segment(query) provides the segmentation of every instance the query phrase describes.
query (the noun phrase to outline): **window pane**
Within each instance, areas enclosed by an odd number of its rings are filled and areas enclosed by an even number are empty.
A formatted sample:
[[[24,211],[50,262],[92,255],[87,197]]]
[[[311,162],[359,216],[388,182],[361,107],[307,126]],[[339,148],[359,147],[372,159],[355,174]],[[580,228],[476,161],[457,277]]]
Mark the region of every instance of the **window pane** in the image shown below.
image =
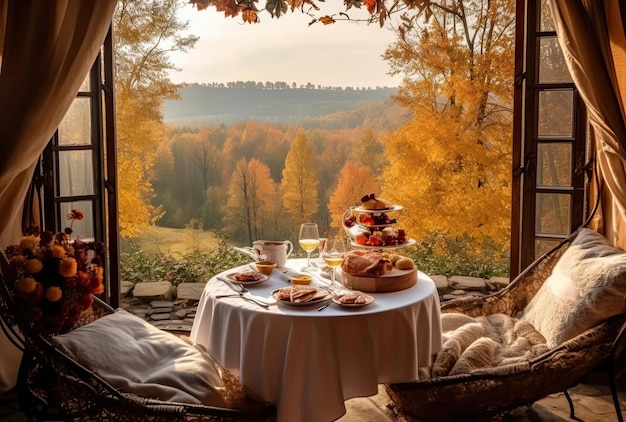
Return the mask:
[[[573,137],[573,90],[545,90],[539,92],[538,129],[538,136],[554,136]]]
[[[548,4],[548,0],[541,0],[540,5],[540,11],[539,15],[540,23],[540,31],[554,31],[555,29],[550,10]]]
[[[535,244],[535,259],[539,258],[540,256],[556,247],[562,240],[546,239],[536,239]]]
[[[89,195],[94,194],[93,166],[92,155],[92,151],[59,151],[59,196],[66,196]]]
[[[67,113],[61,123],[58,130],[59,136],[59,145],[90,145],[91,139],[90,98],[79,98],[74,99]]]
[[[537,179],[538,186],[571,186],[572,160],[572,146],[568,143],[539,143],[538,148]]]
[[[61,227],[61,231],[65,229],[65,227],[71,227],[72,231],[71,239],[74,240],[79,239],[87,241],[94,239],[93,222],[93,205],[91,201],[76,201],[74,202],[60,203],[60,210],[61,214],[59,220],[62,225],[65,221],[65,226]],[[80,211],[84,214],[84,220],[68,220],[67,217],[71,209],[76,209]]]
[[[90,88],[90,73],[92,72],[89,72],[86,76],[79,90],[81,92],[89,92]]]
[[[566,64],[563,54],[556,37],[545,37],[540,39],[539,54],[539,83],[554,83],[573,82]]]
[[[536,218],[536,232],[546,234],[568,235],[570,232],[570,195],[564,194],[553,194],[537,193]]]

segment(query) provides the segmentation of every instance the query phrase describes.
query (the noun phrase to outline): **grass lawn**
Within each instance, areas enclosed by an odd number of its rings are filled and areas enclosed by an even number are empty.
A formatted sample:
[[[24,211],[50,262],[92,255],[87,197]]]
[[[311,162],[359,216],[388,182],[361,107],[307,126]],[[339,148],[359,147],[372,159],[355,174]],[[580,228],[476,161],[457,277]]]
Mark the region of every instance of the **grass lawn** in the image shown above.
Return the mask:
[[[137,244],[141,250],[148,254],[152,254],[161,252],[170,255],[177,255],[195,250],[204,251],[212,248],[217,247],[217,239],[213,232],[197,230],[168,228],[155,226],[147,229],[143,236],[133,239],[133,242]]]

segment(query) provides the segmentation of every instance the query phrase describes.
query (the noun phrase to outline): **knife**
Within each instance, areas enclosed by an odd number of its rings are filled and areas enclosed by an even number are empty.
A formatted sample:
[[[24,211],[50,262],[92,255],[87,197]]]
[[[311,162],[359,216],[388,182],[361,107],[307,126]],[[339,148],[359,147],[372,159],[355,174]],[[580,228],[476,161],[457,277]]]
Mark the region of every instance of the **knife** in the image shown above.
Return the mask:
[[[247,289],[244,290],[243,286],[236,285],[225,278],[218,276],[217,279],[223,282],[232,290],[239,294],[239,296],[245,299],[265,308],[269,308],[270,303],[266,302],[260,298],[258,298],[247,291]]]

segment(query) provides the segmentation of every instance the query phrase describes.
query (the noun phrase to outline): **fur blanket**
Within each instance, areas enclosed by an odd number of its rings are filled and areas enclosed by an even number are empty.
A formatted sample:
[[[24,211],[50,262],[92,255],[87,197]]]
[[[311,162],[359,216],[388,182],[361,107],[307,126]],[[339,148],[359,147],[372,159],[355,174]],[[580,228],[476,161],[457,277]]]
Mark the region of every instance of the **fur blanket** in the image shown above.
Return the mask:
[[[430,372],[431,378],[469,373],[479,370],[503,365],[527,363],[529,359],[548,351],[545,338],[531,325],[527,322],[504,314],[495,314],[486,316],[472,317],[457,313],[442,313],[443,345],[442,349],[436,356]]]

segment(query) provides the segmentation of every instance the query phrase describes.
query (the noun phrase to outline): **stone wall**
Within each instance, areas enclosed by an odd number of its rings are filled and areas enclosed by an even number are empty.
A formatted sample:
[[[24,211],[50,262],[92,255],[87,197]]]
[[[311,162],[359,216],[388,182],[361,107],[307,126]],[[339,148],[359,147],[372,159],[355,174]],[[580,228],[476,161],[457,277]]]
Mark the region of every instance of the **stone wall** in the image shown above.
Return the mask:
[[[121,307],[148,321],[159,328],[171,331],[187,332],[191,330],[196,311],[197,305],[205,285],[204,283],[183,283],[173,286],[169,281],[158,281],[141,283],[121,282]],[[440,275],[431,276],[436,285],[441,302],[469,295],[485,296],[505,287],[509,282],[509,278],[495,277],[484,279],[475,277],[459,276],[448,277]]]

